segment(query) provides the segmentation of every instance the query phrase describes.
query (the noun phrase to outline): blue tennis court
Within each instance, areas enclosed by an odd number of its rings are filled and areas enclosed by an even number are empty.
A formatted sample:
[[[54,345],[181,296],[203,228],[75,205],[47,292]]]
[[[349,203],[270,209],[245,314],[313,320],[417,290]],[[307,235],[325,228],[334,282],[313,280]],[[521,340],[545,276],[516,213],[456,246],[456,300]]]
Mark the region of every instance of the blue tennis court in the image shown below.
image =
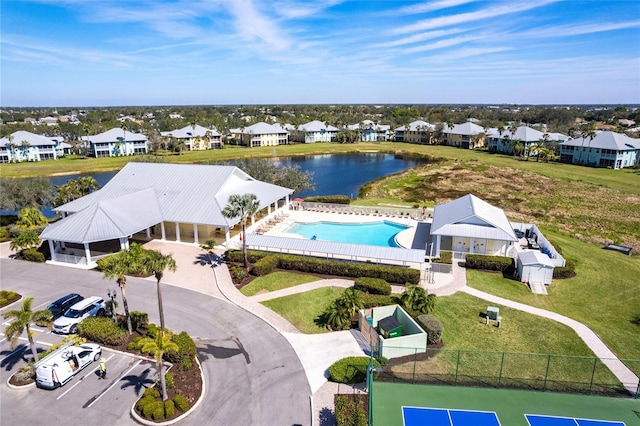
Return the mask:
[[[497,416],[495,412],[476,411],[417,407],[406,407],[402,406],[403,416],[403,421],[405,426],[420,426],[424,425],[435,426],[500,426]]]
[[[526,414],[525,416],[530,426],[627,426],[623,422],[586,419],[566,417],[547,416]]]

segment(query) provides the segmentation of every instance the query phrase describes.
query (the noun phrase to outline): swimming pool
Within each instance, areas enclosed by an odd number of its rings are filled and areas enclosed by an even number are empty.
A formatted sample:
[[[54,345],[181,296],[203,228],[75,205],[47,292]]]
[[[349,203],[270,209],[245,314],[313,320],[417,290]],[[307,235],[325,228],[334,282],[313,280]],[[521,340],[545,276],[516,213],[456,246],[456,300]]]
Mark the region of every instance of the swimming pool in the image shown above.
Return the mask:
[[[387,247],[399,247],[395,241],[395,237],[399,232],[409,227],[386,221],[363,223],[339,223],[322,221],[320,222],[306,223],[296,222],[282,232],[297,234],[304,238],[335,242],[368,245],[373,245]]]

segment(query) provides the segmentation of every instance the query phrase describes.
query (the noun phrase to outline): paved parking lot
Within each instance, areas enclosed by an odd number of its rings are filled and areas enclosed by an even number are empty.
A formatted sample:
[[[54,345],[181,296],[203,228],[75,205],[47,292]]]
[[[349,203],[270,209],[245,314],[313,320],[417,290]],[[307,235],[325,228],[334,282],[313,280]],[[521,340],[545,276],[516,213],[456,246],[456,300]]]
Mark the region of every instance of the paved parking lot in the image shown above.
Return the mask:
[[[19,424],[19,419],[12,417],[19,412],[29,413],[24,418],[39,419],[48,424],[63,424],[69,421],[67,414],[86,410],[88,418],[92,419],[91,424],[115,424],[130,421],[128,411],[146,388],[154,384],[155,370],[155,362],[131,355],[103,349],[103,355],[107,361],[107,380],[98,379],[99,363],[93,362],[81,371],[67,384],[54,390],[45,390],[32,386],[24,389],[2,393],[2,413],[0,424]],[[0,376],[5,383],[14,372],[31,359],[31,352],[26,337],[22,337],[14,349],[10,348],[10,343],[5,339],[0,340]],[[36,329],[38,333],[36,337],[39,352],[47,349],[51,344],[61,341],[63,337],[51,333],[46,330]],[[2,322],[2,333],[7,322]],[[9,412],[15,413],[9,418]]]

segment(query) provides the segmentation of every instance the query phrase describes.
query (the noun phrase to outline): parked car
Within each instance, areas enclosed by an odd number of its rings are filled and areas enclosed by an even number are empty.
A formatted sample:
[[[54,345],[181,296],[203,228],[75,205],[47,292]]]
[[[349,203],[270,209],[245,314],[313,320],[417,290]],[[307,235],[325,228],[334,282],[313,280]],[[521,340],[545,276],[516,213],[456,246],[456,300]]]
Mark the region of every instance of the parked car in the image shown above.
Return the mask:
[[[91,343],[75,346],[71,342],[53,352],[35,364],[36,372],[36,385],[41,388],[48,389],[53,389],[62,386],[72,379],[75,375],[92,362],[97,360],[101,357],[102,349],[99,344]]]
[[[96,296],[92,296],[74,304],[64,314],[54,321],[53,326],[53,331],[57,333],[69,334],[73,334],[77,333],[77,325],[83,320],[88,317],[95,316],[103,316],[106,311],[106,305],[103,298]]]
[[[56,300],[50,304],[47,308],[52,314],[54,320],[61,316],[65,312],[72,306],[78,302],[84,299],[84,297],[80,295],[75,293],[71,293]]]

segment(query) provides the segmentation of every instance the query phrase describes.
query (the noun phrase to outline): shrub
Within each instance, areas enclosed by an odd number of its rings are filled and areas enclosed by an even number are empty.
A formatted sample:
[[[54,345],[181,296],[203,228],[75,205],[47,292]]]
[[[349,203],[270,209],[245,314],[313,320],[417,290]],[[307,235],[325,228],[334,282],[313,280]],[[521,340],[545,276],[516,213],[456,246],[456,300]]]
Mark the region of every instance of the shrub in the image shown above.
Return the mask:
[[[0,227],[0,242],[5,242],[9,240],[9,232],[7,228],[6,227],[2,227],[1,229]]]
[[[367,368],[371,359],[368,357],[361,356],[363,357],[348,357],[337,361],[329,367],[329,372],[330,380],[334,382],[341,383],[351,384],[363,382],[366,380],[366,376]],[[380,363],[374,359],[374,367],[380,367]]]
[[[514,265],[513,259],[501,256],[493,256],[470,254],[466,256],[466,268],[473,269],[487,270],[505,272],[513,271]]]
[[[46,261],[45,256],[36,249],[38,248],[30,248],[22,251],[20,255],[23,260],[34,262],[43,263]]]
[[[103,317],[89,317],[78,324],[79,335],[87,339],[102,344],[117,346],[125,343],[128,339],[128,332],[115,324],[112,319]]]
[[[359,290],[365,293],[380,295],[391,295],[391,285],[384,280],[378,278],[360,277],[355,279],[354,288],[357,290]]]
[[[433,260],[436,263],[448,264],[452,264],[452,252],[446,251],[447,252],[442,252],[440,253],[440,257]]]
[[[363,293],[362,297],[363,303],[363,307],[366,308],[391,305],[396,303],[392,296],[387,295],[383,295],[369,294]]]
[[[363,404],[366,400],[362,400],[355,395],[336,395],[334,399],[336,424],[338,426],[366,426],[368,421]]]
[[[176,395],[173,400],[176,408],[182,412],[184,413],[184,412],[188,411],[189,408],[189,404],[187,400],[184,396],[180,395]]]
[[[252,274],[258,276],[264,276],[270,274],[273,270],[277,268],[278,264],[278,259],[276,255],[272,255],[270,256],[266,256],[256,262],[253,266],[252,270]]]
[[[188,357],[184,357],[180,362],[180,364],[182,371],[186,371],[190,370],[193,366],[193,362]]]
[[[4,290],[0,290],[0,307],[3,307],[8,304],[12,302],[18,298],[18,294],[14,291]]]
[[[150,406],[152,410],[151,415],[152,419],[156,420],[163,419],[164,417],[165,412],[164,407],[164,403],[161,401],[156,401],[152,404],[150,404]]]
[[[315,196],[305,197],[305,202],[329,203],[332,204],[350,204],[350,198],[345,195],[323,195],[321,196]]]
[[[175,405],[173,401],[172,400],[168,400],[164,402],[164,406],[165,416],[167,418],[172,418],[175,414]]]
[[[154,403],[156,400],[153,396],[149,395],[146,395],[146,391],[144,396],[138,401],[136,406],[139,412],[144,415],[145,407],[146,407]],[[153,389],[154,388],[150,388],[146,390]]]
[[[130,311],[130,317],[133,329],[136,330],[139,328],[144,329],[148,328],[149,322],[148,314],[144,312],[138,311]]]
[[[143,394],[143,397],[150,396],[154,398],[154,399],[160,397],[160,392],[156,389],[154,387],[150,387],[145,390]]]
[[[553,273],[553,279],[559,279],[572,278],[576,276],[575,267],[575,262],[567,260],[565,266],[566,267],[555,267]]]
[[[178,345],[178,351],[165,351],[163,358],[167,361],[173,363],[182,363],[186,358],[190,363],[195,358],[196,352],[196,345],[192,338],[184,331],[180,333],[173,335],[171,340]]]
[[[443,326],[441,322],[435,317],[431,315],[419,315],[416,319],[419,324],[420,324],[427,334],[427,344],[435,344],[440,342],[442,337],[443,330]]]
[[[167,389],[169,389],[173,388],[175,383],[173,375],[169,372],[168,372],[166,373],[165,374],[165,384]]]
[[[246,276],[247,274],[246,270],[243,267],[235,265],[229,268],[231,274],[234,279],[238,281],[242,281]]]

